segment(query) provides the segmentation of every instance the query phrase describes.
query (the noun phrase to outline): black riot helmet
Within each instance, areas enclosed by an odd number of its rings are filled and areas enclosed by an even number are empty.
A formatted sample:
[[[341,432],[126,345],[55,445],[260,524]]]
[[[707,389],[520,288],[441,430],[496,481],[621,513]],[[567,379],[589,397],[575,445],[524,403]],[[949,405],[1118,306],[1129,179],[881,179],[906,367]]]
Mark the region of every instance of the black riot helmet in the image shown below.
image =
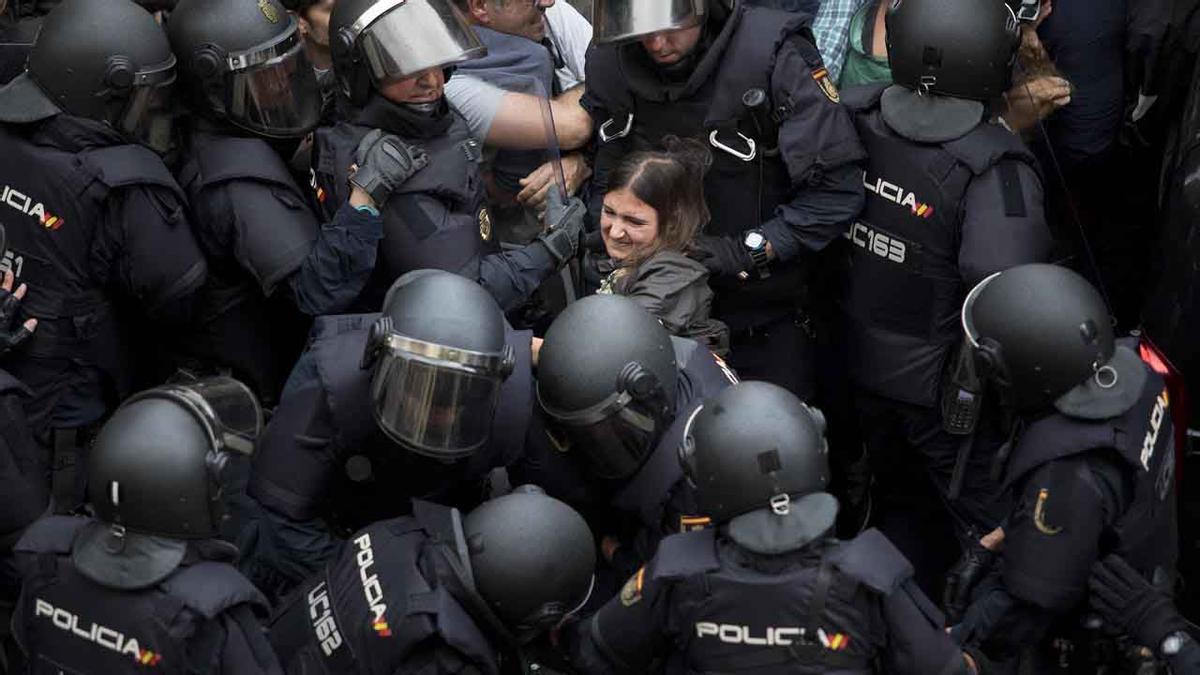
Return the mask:
[[[401,276],[386,294],[381,316],[372,327],[364,355],[363,367],[372,369],[370,390],[376,424],[394,441],[412,452],[437,459],[454,460],[468,456],[489,440],[493,416],[503,382],[511,374],[514,363],[513,349],[505,343],[506,323],[502,312],[490,294],[478,284],[459,275],[437,270],[418,270]]]
[[[342,92],[354,106],[362,105],[367,99],[372,86],[413,76],[431,69],[446,67],[487,54],[486,50],[452,0],[339,0],[332,11],[329,28],[333,66]]]
[[[717,523],[727,522],[743,514],[768,509],[779,515],[798,513],[801,519],[822,520],[820,530],[827,530],[836,515],[836,507],[831,514],[822,502],[808,497],[824,493],[829,477],[824,417],[785,389],[771,383],[746,381],[725,389],[705,402],[689,418],[680,452],[680,462],[686,476],[693,486],[700,511]]]
[[[537,394],[551,433],[559,444],[580,453],[596,476],[614,479],[625,478],[636,472],[653,450],[662,434],[673,420],[676,400],[677,364],[671,336],[659,321],[631,299],[610,295],[593,295],[568,306],[551,324],[540,352],[537,374]]]
[[[170,91],[175,78],[175,60],[163,31],[147,11],[129,0],[66,0],[47,15],[31,52],[26,71],[0,90],[0,121],[20,123],[33,122],[63,113],[107,124],[132,141],[164,151],[170,144]]]
[[[575,613],[587,602],[594,585],[595,541],[586,521],[567,504],[546,495],[533,486],[522,486],[512,493],[484,503],[467,515],[462,524],[477,592],[508,630],[523,642],[557,625],[565,618]]]
[[[592,18],[595,44],[606,44],[635,40],[658,32],[682,29],[698,25],[705,20],[710,0],[594,0]]]
[[[978,284],[967,296],[962,309],[962,322],[966,338],[974,349],[979,367],[997,386],[1006,405],[1019,410],[1034,410],[1046,407],[1075,387],[1095,376],[1102,387],[1106,378],[1116,378],[1107,366],[1115,351],[1114,336],[1109,313],[1102,297],[1083,277],[1063,267],[1041,264],[1019,266],[991,276]]]
[[[137,394],[125,402],[102,428],[88,456],[88,499],[97,520],[104,525],[96,527],[83,546],[76,546],[75,561],[93,577],[102,577],[117,586],[144,584],[176,567],[187,545],[182,541],[215,538],[226,515],[227,484],[235,471],[233,463],[250,456],[262,425],[262,412],[255,397],[244,384],[230,378],[218,377],[185,384],[166,385]]]
[[[287,138],[303,136],[316,126],[320,116],[321,98],[315,73],[306,55],[296,20],[277,0],[181,0],[170,16],[168,28],[171,45],[178,59],[182,85],[193,106],[250,131],[268,137]]]
[[[894,83],[919,92],[973,100],[987,103],[997,99],[1010,88],[1020,35],[1017,19],[1010,8],[1002,0],[894,0],[886,16],[888,55]]]

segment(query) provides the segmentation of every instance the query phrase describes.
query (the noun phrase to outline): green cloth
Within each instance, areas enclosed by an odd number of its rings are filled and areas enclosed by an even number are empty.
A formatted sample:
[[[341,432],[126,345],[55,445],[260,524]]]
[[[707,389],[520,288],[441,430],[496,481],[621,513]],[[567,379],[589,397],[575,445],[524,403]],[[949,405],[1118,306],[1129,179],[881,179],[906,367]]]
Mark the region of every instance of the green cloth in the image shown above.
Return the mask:
[[[892,78],[888,60],[872,55],[869,44],[865,49],[863,44],[864,28],[868,20],[874,21],[875,13],[879,2],[869,2],[860,8],[851,20],[848,39],[849,48],[838,86],[842,88],[879,82],[891,82]]]

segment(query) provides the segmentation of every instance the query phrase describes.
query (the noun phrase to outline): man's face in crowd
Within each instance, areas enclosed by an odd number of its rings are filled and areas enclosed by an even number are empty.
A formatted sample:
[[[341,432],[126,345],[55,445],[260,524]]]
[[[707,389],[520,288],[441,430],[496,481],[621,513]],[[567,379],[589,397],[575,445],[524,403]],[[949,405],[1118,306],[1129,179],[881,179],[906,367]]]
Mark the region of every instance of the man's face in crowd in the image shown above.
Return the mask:
[[[470,0],[471,15],[478,23],[498,32],[526,37],[531,40],[540,42],[547,35],[543,17],[545,9],[554,5],[555,0]]]
[[[692,27],[655,33],[641,39],[641,43],[651,58],[660,65],[673,65],[687,56],[694,50],[700,39],[702,31],[702,26],[698,25]]]
[[[404,79],[390,81],[379,86],[380,93],[391,102],[399,104],[408,103],[430,103],[438,101],[442,97],[445,83],[444,71],[440,68],[434,68]]]
[[[320,0],[302,12],[298,18],[302,36],[310,42],[325,49],[329,49],[329,26],[330,16],[336,0]]]

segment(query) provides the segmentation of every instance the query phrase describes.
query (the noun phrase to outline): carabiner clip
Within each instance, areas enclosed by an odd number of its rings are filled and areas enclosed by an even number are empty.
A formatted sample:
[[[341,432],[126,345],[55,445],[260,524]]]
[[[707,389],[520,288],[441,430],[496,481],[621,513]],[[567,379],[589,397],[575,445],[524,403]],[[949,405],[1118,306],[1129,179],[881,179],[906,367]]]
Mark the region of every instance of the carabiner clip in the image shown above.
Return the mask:
[[[724,144],[717,139],[721,130],[715,130],[710,134],[709,141],[712,146],[727,153],[736,158],[746,162],[753,160],[757,155],[757,147],[756,142],[752,139],[739,132],[736,134],[748,145],[748,152],[741,152],[730,147]]]
[[[631,131],[634,121],[634,117],[633,113],[627,113],[627,119],[624,128],[615,134],[610,135],[607,130],[616,122],[615,118],[611,118],[605,121],[601,126],[598,133],[600,138],[603,143],[607,143],[611,141],[620,139],[628,136]]]

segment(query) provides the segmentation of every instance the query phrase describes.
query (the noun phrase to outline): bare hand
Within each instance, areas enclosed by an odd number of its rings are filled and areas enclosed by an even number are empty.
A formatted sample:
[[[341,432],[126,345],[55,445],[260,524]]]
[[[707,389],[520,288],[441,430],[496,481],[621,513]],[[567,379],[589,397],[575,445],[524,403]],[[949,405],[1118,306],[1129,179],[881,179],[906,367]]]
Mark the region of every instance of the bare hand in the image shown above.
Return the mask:
[[[539,211],[544,208],[548,190],[555,185],[555,166],[553,162],[547,162],[519,181],[522,188],[515,199],[524,206]],[[582,184],[591,176],[592,171],[580,153],[573,153],[563,157],[561,162],[569,197],[574,195]]]
[[[1071,99],[1071,87],[1068,81],[1060,77],[1038,77],[1021,84],[1016,85],[1005,95],[1008,105],[1008,109],[1003,116],[1010,128],[1019,133],[1032,127],[1058,109],[1070,103]]]

